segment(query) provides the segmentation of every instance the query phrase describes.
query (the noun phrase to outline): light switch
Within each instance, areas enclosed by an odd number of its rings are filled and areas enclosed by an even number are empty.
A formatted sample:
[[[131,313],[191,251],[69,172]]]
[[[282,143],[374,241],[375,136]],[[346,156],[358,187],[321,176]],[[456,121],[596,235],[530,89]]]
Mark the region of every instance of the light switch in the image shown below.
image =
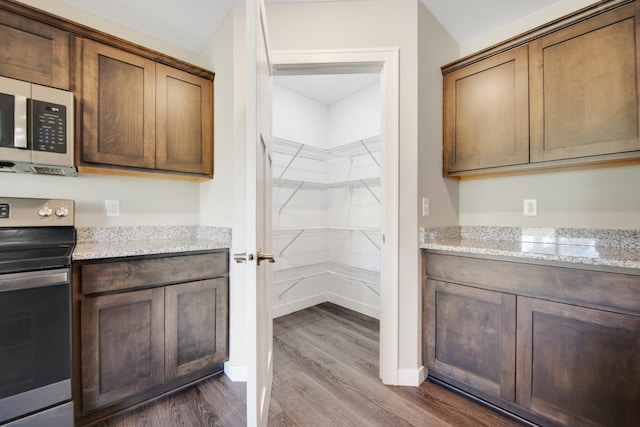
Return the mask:
[[[422,213],[423,217],[429,215],[429,198],[427,197],[423,197],[422,202]]]

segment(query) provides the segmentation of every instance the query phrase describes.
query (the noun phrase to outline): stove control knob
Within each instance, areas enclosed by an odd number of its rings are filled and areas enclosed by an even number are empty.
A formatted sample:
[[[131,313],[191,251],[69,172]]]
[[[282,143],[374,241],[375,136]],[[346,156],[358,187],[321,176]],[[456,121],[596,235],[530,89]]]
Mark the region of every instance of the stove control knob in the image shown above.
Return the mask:
[[[66,217],[69,213],[69,209],[65,207],[60,207],[56,209],[55,214],[58,217]]]
[[[45,206],[39,209],[38,214],[41,217],[49,217],[52,215],[53,211],[51,208]]]

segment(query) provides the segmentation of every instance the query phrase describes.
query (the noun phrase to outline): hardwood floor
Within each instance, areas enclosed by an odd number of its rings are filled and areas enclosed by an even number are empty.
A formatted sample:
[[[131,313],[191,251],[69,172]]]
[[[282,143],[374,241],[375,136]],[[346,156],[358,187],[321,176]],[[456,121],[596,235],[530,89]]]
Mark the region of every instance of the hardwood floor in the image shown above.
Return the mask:
[[[426,380],[419,388],[385,386],[378,380],[378,321],[330,303],[326,303],[279,318],[274,321],[274,377],[269,422],[270,426],[302,427],[313,426],[457,426],[486,426],[497,427],[516,426],[520,424]],[[99,424],[105,427],[172,426],[224,426],[239,427],[245,425],[245,384],[232,382],[223,376],[200,383],[178,393]]]

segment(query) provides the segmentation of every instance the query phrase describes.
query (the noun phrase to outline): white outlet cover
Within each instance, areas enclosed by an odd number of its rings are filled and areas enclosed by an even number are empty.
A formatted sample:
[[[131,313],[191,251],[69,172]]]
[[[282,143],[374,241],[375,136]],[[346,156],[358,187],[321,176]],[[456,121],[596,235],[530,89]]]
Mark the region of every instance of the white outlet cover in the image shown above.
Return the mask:
[[[105,200],[106,214],[106,216],[120,216],[120,211],[119,200]]]
[[[537,200],[535,199],[525,199],[523,205],[523,212],[524,216],[537,216]]]

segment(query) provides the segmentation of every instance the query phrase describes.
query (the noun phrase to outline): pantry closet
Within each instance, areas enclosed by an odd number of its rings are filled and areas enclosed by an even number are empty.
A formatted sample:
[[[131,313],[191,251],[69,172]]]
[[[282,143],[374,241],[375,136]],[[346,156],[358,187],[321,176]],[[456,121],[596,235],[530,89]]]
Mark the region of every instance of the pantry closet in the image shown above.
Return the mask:
[[[380,101],[380,74],[334,75],[275,76],[273,96],[273,250],[278,261],[274,265],[273,288],[273,316],[277,317],[328,301],[379,319],[380,295],[380,214],[381,210],[380,179],[381,174]]]

